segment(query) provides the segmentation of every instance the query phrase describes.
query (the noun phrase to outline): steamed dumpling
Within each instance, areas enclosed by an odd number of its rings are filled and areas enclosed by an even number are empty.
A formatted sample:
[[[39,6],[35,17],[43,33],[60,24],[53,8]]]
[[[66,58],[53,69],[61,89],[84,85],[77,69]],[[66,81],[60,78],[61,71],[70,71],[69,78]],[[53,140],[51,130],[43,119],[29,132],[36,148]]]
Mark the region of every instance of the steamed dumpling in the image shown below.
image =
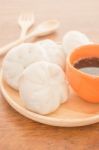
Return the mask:
[[[28,67],[28,66],[36,61],[40,61],[45,59],[44,53],[42,48],[38,46],[37,47],[34,43],[34,45],[30,43],[25,43],[27,44],[22,44],[16,47],[9,51],[9,52],[6,56],[3,63],[3,76],[7,83],[12,87],[17,90],[18,88],[18,82],[21,75],[25,68]]]
[[[40,114],[47,114],[52,112],[56,110],[60,105],[62,103],[66,101],[68,96],[68,92],[67,85],[64,72],[63,71],[58,65],[42,61],[43,62],[39,62],[31,64],[23,73],[20,79],[19,88],[20,95],[22,100],[23,100],[26,107],[30,110]]]
[[[65,67],[65,59],[64,55],[55,43],[49,40],[50,42],[50,44],[48,46],[44,47],[48,42],[44,41],[41,42],[42,44],[34,43],[36,44],[26,43],[22,44],[16,47],[9,51],[9,52],[6,56],[3,63],[3,74],[4,78],[9,85],[13,88],[17,90],[18,90],[18,87],[19,79],[21,75],[24,70],[25,69],[31,64],[35,62],[42,61],[47,61],[53,63],[55,63],[59,65],[64,69]],[[41,45],[43,44],[43,46]]]
[[[53,41],[48,39],[47,40],[43,40],[36,43],[39,45],[44,49],[47,56],[45,57],[47,57],[49,62],[52,62],[59,65],[64,69],[62,70],[65,70],[65,66],[66,60],[65,54],[62,48],[60,48],[60,46]]]
[[[92,43],[86,35],[78,31],[71,31],[67,33],[63,38],[63,47],[66,54],[70,53],[71,51],[78,47],[83,45],[92,44]]]

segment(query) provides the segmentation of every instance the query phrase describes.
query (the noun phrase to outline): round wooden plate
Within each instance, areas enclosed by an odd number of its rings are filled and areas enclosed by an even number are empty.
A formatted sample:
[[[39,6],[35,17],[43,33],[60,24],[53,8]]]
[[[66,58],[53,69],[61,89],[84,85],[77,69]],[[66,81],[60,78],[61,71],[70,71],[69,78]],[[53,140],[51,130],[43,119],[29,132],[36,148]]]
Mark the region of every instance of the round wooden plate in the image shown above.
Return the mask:
[[[75,94],[71,88],[70,89],[70,95],[68,101],[60,106],[55,112],[48,115],[42,116],[44,115],[40,115],[26,109],[20,98],[19,93],[7,85],[5,81],[3,79],[2,74],[1,72],[0,79],[1,90],[7,102],[18,112],[28,118],[36,121],[42,123],[54,126],[69,127],[82,126],[91,124],[95,123],[99,121],[99,104],[94,104],[86,102],[82,99],[81,99]]]

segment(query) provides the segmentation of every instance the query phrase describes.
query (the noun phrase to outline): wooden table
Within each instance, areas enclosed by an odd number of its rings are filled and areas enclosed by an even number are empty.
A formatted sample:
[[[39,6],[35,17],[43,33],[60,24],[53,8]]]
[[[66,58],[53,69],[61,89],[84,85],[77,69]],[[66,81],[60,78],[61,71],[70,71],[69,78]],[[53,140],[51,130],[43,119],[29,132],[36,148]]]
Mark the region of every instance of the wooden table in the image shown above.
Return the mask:
[[[99,150],[99,124],[96,124],[84,127],[72,128],[63,128],[53,127],[37,123],[30,120],[22,116],[9,106],[1,94],[0,97],[0,150]],[[19,36],[19,29],[17,25],[17,19],[19,15],[22,11],[33,11],[36,16],[36,24],[44,20],[58,18],[61,22],[61,26],[59,31],[55,34],[48,37],[57,41],[61,41],[64,34],[66,32],[69,30],[79,30],[86,33],[94,42],[99,42],[99,0],[0,0],[0,46],[1,46],[15,39]]]

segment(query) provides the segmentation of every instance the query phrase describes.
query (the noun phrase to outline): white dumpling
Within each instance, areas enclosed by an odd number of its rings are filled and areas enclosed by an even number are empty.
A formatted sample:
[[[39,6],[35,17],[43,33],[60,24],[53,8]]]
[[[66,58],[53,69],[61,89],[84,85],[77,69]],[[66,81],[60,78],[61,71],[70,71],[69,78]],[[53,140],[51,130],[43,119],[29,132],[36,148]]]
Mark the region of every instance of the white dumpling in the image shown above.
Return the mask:
[[[42,48],[34,44],[29,43],[25,43],[23,44],[22,44],[16,47],[9,51],[9,52],[5,57],[3,64],[3,76],[7,83],[13,88],[17,90],[18,90],[18,85],[19,79],[21,75],[25,68],[29,66],[31,64],[37,61],[41,61],[45,59],[44,53]]]
[[[66,101],[68,97],[68,89],[66,81],[65,74],[61,68],[57,65],[52,63],[47,63],[49,62],[41,61],[43,62],[39,62],[31,64],[23,73],[20,79],[19,86],[19,91],[21,98],[23,101],[26,107],[30,110],[40,114],[47,114],[52,112],[56,110],[60,105],[62,103]]]
[[[51,62],[55,63],[59,65],[63,68],[64,71],[65,69],[66,57],[64,52],[62,48],[61,48],[59,44],[56,44],[54,41],[47,39],[45,40],[43,40],[36,43],[38,44],[44,49],[46,54],[47,54],[47,59],[48,57],[49,62]]]
[[[71,51],[78,47],[83,45],[92,44],[92,43],[86,35],[78,31],[71,31],[67,33],[66,33],[64,37],[63,38],[63,43],[62,41],[64,52],[67,54],[71,52]]]
[[[6,56],[3,63],[3,74],[4,78],[9,85],[13,88],[17,90],[18,90],[18,85],[20,76],[26,67],[27,67],[31,64],[35,62],[42,61],[46,61],[58,64],[59,65],[64,69],[65,69],[65,58],[63,53],[54,42],[50,41],[50,44],[46,47],[44,47],[48,42],[41,41],[41,42],[43,45],[42,47],[38,42],[34,44],[30,43],[25,43],[18,46],[9,51],[9,52]]]

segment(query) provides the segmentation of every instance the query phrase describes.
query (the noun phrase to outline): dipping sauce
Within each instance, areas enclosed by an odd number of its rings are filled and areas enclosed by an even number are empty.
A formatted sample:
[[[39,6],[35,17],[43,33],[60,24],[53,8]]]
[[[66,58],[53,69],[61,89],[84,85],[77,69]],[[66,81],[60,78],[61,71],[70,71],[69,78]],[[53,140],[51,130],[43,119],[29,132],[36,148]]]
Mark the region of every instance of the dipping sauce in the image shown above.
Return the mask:
[[[91,75],[99,76],[99,57],[89,57],[80,59],[79,60],[75,62],[73,66],[77,69],[78,69],[83,72]]]

